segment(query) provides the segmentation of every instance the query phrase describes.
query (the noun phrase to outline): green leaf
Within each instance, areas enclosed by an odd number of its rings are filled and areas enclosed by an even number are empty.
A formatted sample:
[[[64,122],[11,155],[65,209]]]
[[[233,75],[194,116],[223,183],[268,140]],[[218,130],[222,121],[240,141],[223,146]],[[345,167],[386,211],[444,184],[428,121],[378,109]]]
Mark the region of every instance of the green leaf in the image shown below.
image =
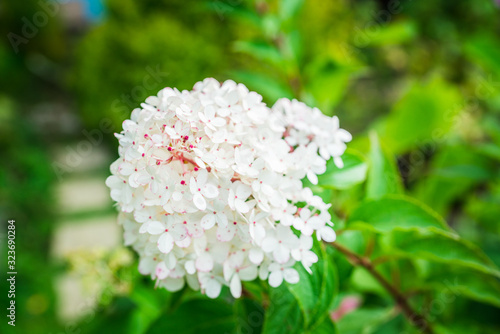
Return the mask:
[[[221,300],[193,299],[183,303],[174,311],[159,317],[150,327],[146,334],[157,334],[174,333],[193,334],[204,333],[211,334],[234,333],[236,329],[236,320],[231,305]]]
[[[377,134],[374,132],[370,132],[370,155],[369,153],[370,166],[368,172],[368,176],[366,188],[366,198],[379,198],[388,194],[403,194],[403,189],[401,179],[394,158],[382,150]]]
[[[372,46],[391,45],[399,45],[405,42],[413,40],[417,35],[417,26],[414,22],[410,21],[400,21],[388,25],[384,27],[380,27],[375,33],[371,34],[367,34],[365,39],[368,45]]]
[[[448,133],[454,124],[455,116],[460,112],[461,108],[457,107],[461,101],[460,96],[456,88],[439,79],[436,79],[427,84],[413,84],[405,95],[395,106],[384,122],[379,126],[378,131],[383,141],[391,151],[397,154],[405,152],[415,148],[424,143],[435,142],[441,142]]]
[[[400,255],[432,261],[440,263],[445,263],[472,269],[500,278],[500,272],[493,262],[484,254],[480,248],[456,235],[448,233],[440,233],[425,231],[394,231],[392,237],[392,245],[393,249],[391,252],[395,255]]]
[[[325,113],[329,115],[333,112],[333,108],[340,102],[349,87],[349,83],[354,72],[359,70],[357,68],[340,66],[330,59],[328,58],[321,58],[316,61],[311,63],[306,69],[308,80],[307,90],[314,98],[319,108]]]
[[[251,299],[242,297],[236,300],[234,304],[234,309],[237,316],[237,330],[236,334],[256,333],[261,333],[264,320],[264,310],[260,302],[256,300],[251,300]],[[247,287],[245,284],[245,288]]]
[[[297,15],[299,12],[302,6],[304,1],[302,0],[280,0],[279,15],[281,19],[281,20],[285,21],[290,19]]]
[[[171,295],[169,294],[167,300],[163,299],[159,304],[158,291],[152,291],[140,285],[136,285],[129,296],[137,306],[134,310],[130,319],[129,334],[144,333],[149,326],[160,314],[162,306],[170,299]]]
[[[241,71],[237,71],[233,73],[235,80],[242,82],[247,85],[250,89],[255,90],[261,93],[266,99],[272,103],[283,97],[293,98],[293,94],[288,86],[282,84],[277,80],[264,74],[257,73],[253,72]]]
[[[339,333],[344,334],[367,334],[371,333],[383,323],[387,321],[392,317],[394,312],[393,308],[361,308],[345,314],[337,323]]]
[[[278,287],[270,290],[270,305],[266,311],[264,324],[262,334],[302,334],[305,327],[304,313],[298,302],[297,298],[288,290],[288,287],[283,284]]]
[[[261,19],[258,14],[254,11],[246,9],[242,6],[236,6],[233,4],[228,4],[221,1],[218,0],[214,1],[206,2],[205,5],[207,9],[212,11],[216,13],[222,21],[226,16],[231,17],[240,21],[250,24],[256,28],[261,28]]]
[[[479,273],[471,273],[470,271],[442,270],[437,273],[433,273],[427,278],[426,283],[432,285],[439,292],[440,298],[447,302],[453,302],[462,295],[474,300],[500,307],[500,284],[499,280],[491,276]]]
[[[300,282],[297,284],[290,284],[286,283],[291,293],[296,297],[304,312],[306,325],[310,328],[317,325],[327,313],[336,293],[337,287],[337,276],[331,262],[328,258],[325,249],[320,246],[316,246],[315,253],[317,253],[319,258],[318,262],[311,267],[313,274],[309,274],[299,262],[295,267],[300,274]]]
[[[398,195],[389,195],[375,200],[368,200],[362,203],[350,216],[347,222],[347,227],[355,229],[361,228],[373,230],[379,232],[388,232],[394,230],[429,229],[434,229],[446,231],[448,228],[445,221],[428,207],[409,197]]]
[[[498,61],[500,58],[500,44],[497,37],[491,34],[482,34],[474,37],[465,43],[465,52],[474,63],[479,63],[483,66],[486,71],[493,71],[497,76],[500,75],[500,65]]]
[[[447,214],[451,204],[468,193],[473,186],[491,177],[495,168],[488,159],[481,154],[476,152],[474,147],[466,145],[448,145],[436,154],[431,163],[428,176],[417,183],[414,191],[417,198],[425,203],[432,206],[436,211],[443,215]]]
[[[310,330],[306,333],[309,334],[337,334],[338,332],[336,327],[332,320],[328,315],[321,323],[319,323],[317,327],[309,329]]]
[[[372,293],[383,296],[387,295],[387,291],[385,289],[380,283],[380,282],[375,279],[372,274],[368,272],[365,268],[361,267],[354,267],[352,274],[350,278],[350,285],[356,289],[356,291],[360,291],[366,293]]]
[[[342,156],[344,163],[344,168],[339,168],[334,164],[333,159],[330,159],[327,164],[327,171],[322,175],[318,176],[318,183],[321,187],[337,189],[346,189],[363,182],[366,178],[368,167],[363,157],[359,152],[349,149]]]
[[[280,64],[284,61],[278,49],[272,45],[265,42],[259,41],[237,41],[234,45],[235,51],[244,53],[252,56],[261,61],[264,61],[273,64]]]
[[[300,282],[296,284],[292,284],[286,283],[277,288],[270,289],[270,305],[267,311],[263,330],[263,334],[298,333],[305,333],[321,325],[321,324],[328,315],[329,309],[337,290],[337,276],[331,262],[327,257],[326,251],[321,247],[316,245],[316,251],[320,260],[312,266],[313,275],[307,272],[300,263],[296,264],[295,269],[299,272],[300,278]]]

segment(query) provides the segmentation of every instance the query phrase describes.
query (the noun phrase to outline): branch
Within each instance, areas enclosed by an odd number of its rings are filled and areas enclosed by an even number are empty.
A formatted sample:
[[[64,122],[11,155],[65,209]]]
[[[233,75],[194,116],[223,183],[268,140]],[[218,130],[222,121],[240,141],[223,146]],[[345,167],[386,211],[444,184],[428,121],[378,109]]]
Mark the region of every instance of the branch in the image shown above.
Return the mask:
[[[348,260],[354,265],[360,266],[364,268],[388,291],[404,314],[409,319],[410,323],[418,328],[422,333],[433,334],[434,332],[428,320],[422,315],[413,310],[405,296],[398,289],[393,286],[377,271],[376,271],[374,266],[370,259],[361,256],[351,251],[338,243],[333,242],[329,244],[345,255]]]

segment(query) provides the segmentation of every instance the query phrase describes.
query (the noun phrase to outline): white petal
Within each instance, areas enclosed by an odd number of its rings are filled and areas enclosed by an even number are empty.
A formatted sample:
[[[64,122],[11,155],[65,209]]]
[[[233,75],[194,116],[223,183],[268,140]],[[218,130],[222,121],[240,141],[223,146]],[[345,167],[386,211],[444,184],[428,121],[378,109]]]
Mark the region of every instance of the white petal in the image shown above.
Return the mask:
[[[146,233],[148,229],[148,225],[147,223],[143,223],[143,225],[142,223],[139,229],[139,233],[142,234]]]
[[[248,205],[243,201],[239,199],[237,199],[233,202],[235,203],[235,207],[237,211],[243,213],[247,213],[250,209]]]
[[[195,265],[199,272],[208,272],[212,270],[213,268],[214,262],[210,254],[208,253],[203,253],[196,259],[196,263]]]
[[[119,173],[122,175],[128,176],[134,172],[134,167],[131,163],[125,162],[121,164],[120,164],[118,168]]]
[[[249,260],[253,263],[257,265],[258,265],[263,261],[264,255],[263,251],[259,248],[251,248],[249,252]]]
[[[250,224],[249,227],[249,232],[251,236],[256,242],[259,246],[261,243],[266,234],[265,228],[262,225],[258,224]]]
[[[327,242],[334,242],[336,239],[336,234],[332,228],[325,226],[319,231],[318,232],[320,233],[321,239]]]
[[[176,256],[172,253],[174,252],[170,252],[166,257],[165,261],[166,265],[169,270],[173,270],[175,267],[177,263],[177,261]]]
[[[182,224],[178,223],[180,224],[174,224],[170,229],[169,227],[168,231],[172,236],[175,241],[179,241],[184,240],[187,236],[187,231],[186,227]]]
[[[297,261],[300,261],[302,258],[302,251],[298,249],[292,249],[290,253],[291,253],[292,258]]]
[[[162,285],[169,291],[172,292],[178,291],[182,289],[184,285],[184,279],[182,278],[167,278],[163,283]]]
[[[193,198],[193,202],[198,209],[202,211],[204,211],[206,208],[206,201],[203,196],[199,193],[198,192],[194,194]]]
[[[198,281],[198,277],[195,275],[188,275],[186,276],[186,280],[188,284],[188,285],[191,289],[196,291],[199,290],[200,290],[200,282]]]
[[[146,275],[150,274],[154,270],[156,263],[152,258],[148,257],[143,257],[139,262],[138,270],[141,274]]]
[[[208,176],[208,174],[207,170],[203,169],[201,170],[200,170],[198,174],[197,179],[198,186],[202,186],[206,184]]]
[[[186,262],[184,266],[187,273],[190,274],[190,275],[195,273],[196,272],[195,263],[193,260],[190,260]]]
[[[283,279],[283,275],[281,271],[282,270],[278,270],[271,272],[271,274],[269,276],[269,282],[270,286],[274,287],[278,287],[282,283]]]
[[[227,258],[229,252],[230,246],[228,243],[220,243],[216,242],[218,243],[213,244],[210,250],[213,258],[216,263],[223,263]]]
[[[230,291],[234,298],[238,298],[241,297],[242,287],[240,279],[238,275],[233,275],[233,277],[230,283]]]
[[[225,227],[221,226],[218,227],[217,232],[217,238],[219,241],[226,242],[232,240],[236,232],[236,229],[232,223],[231,223],[226,226]]]
[[[318,179],[317,175],[312,171],[310,169],[307,173],[307,177],[310,182],[315,185],[319,184],[318,183]]]
[[[156,267],[156,277],[161,280],[161,279],[165,279],[168,276],[169,272],[169,271],[166,266],[165,262],[162,261],[161,263],[160,261]]]
[[[341,157],[334,157],[334,160],[333,160],[335,164],[338,168],[343,168],[344,166],[344,165],[343,161]]]
[[[217,223],[219,226],[223,226],[223,227],[227,226],[228,222],[228,220],[227,216],[223,213],[217,213],[216,216]]]
[[[169,233],[163,233],[158,240],[158,249],[163,253],[168,253],[172,250],[174,243],[174,241],[172,237]]]
[[[235,195],[233,189],[229,189],[228,196],[228,204],[230,208],[234,210],[235,209],[234,205],[235,199]]]
[[[190,192],[193,194],[195,194],[197,191],[198,186],[196,181],[194,177],[192,175],[189,182]]]
[[[338,129],[337,132],[337,138],[344,142],[349,142],[352,140],[352,136],[349,132],[344,129]]]
[[[179,241],[175,241],[175,243],[178,247],[182,248],[186,248],[190,246],[191,242],[191,238],[188,236],[183,239]]]
[[[135,179],[137,183],[141,185],[145,185],[149,183],[151,180],[151,176],[145,171],[140,171],[131,175],[135,175]]]
[[[200,223],[203,229],[207,230],[211,228],[215,225],[215,220],[216,222],[215,215],[212,213],[208,213],[202,218]]]
[[[163,224],[161,222],[157,221],[152,221],[147,223],[147,229],[148,233],[155,235],[165,232],[165,228]]]
[[[227,262],[229,261],[225,261],[223,264],[223,276],[226,281],[230,281],[231,278],[235,272],[235,269]]]
[[[205,292],[208,297],[213,299],[218,297],[220,293],[222,287],[220,283],[214,279],[212,279],[208,281],[205,287]]]
[[[277,244],[279,245],[274,249],[273,254],[274,258],[277,262],[282,264],[287,262],[288,261],[290,257],[290,250],[281,244]]]
[[[240,270],[238,274],[241,280],[246,281],[251,281],[255,279],[258,275],[258,271],[256,266],[250,265]]]
[[[216,111],[214,106],[212,105],[207,105],[209,106],[205,107],[204,114],[206,120],[214,118]]]
[[[204,232],[203,228],[197,223],[191,222],[187,225],[188,235],[189,235],[194,238],[199,238],[203,236]]]
[[[243,184],[239,184],[236,190],[236,195],[241,199],[245,199],[249,197],[251,193],[251,188],[248,186]]]
[[[262,280],[266,280],[268,278],[269,272],[268,268],[265,266],[260,266],[259,269],[259,278]]]
[[[205,197],[210,198],[215,198],[219,195],[219,191],[217,187],[215,185],[211,184],[206,184],[202,189],[202,193]]]
[[[296,216],[293,220],[293,227],[298,230],[300,231],[302,230],[304,226],[304,222],[301,218],[297,217]]]
[[[181,192],[176,192],[178,191],[174,192],[172,195],[172,199],[175,201],[179,201],[182,200],[183,196]]]
[[[288,268],[284,270],[283,274],[285,281],[286,281],[291,284],[295,284],[298,283],[300,278],[298,273],[295,269],[291,268]]]
[[[118,177],[119,176],[112,175],[107,178],[105,182],[108,187],[111,188],[116,188],[121,187],[122,183],[123,185],[123,180]]]
[[[226,122],[223,118],[219,117],[215,117],[217,118],[212,119],[211,124],[217,127],[225,126]]]
[[[264,252],[271,252],[277,247],[278,243],[278,241],[273,237],[267,237],[263,240],[262,244],[262,248]]]

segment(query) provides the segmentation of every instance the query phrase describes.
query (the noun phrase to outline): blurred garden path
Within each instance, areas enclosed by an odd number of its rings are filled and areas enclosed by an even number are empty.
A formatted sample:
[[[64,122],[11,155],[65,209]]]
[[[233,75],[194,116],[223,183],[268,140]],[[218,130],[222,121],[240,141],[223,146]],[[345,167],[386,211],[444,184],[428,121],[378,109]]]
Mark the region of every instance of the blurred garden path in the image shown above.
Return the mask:
[[[121,242],[121,234],[111,202],[108,189],[105,185],[106,174],[111,158],[105,149],[95,145],[92,149],[91,159],[84,159],[68,173],[64,174],[56,185],[55,190],[57,201],[57,216],[59,217],[53,237],[51,253],[52,259],[57,262],[64,261],[74,254],[90,254],[108,251],[119,246]],[[76,320],[95,307],[100,288],[97,283],[89,286],[83,282],[82,277],[64,270],[59,276],[55,283],[55,287],[57,298],[57,313],[61,320],[66,321]],[[76,151],[79,142],[54,148],[54,161],[62,163],[68,161],[69,155]]]

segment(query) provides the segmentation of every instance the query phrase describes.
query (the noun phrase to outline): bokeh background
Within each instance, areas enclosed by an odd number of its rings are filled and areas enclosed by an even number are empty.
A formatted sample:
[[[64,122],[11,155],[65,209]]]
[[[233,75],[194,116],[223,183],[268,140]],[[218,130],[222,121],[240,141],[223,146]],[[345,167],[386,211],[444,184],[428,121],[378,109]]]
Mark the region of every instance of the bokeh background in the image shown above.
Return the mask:
[[[0,215],[2,255],[5,248],[7,219],[17,220],[17,327],[9,328],[2,319],[2,333],[146,333],[162,313],[174,309],[186,295],[155,290],[151,281],[138,275],[136,254],[121,245],[121,234],[104,180],[109,173],[108,166],[117,156],[117,142],[113,135],[135,106],[167,85],[187,90],[204,77],[236,80],[261,93],[271,106],[279,97],[296,97],[330,115],[337,115],[355,139],[349,147],[349,162],[358,169],[356,173],[339,174],[332,187],[334,211],[340,227],[348,212],[358,203],[366,185],[358,173],[369,165],[370,137],[378,137],[386,155],[394,162],[389,167],[399,171],[405,193],[433,208],[465,239],[477,244],[496,265],[500,265],[500,4],[493,0],[462,1],[362,0],[285,0],[263,1],[227,0],[67,0],[3,0],[0,5]],[[339,293],[330,309],[341,333],[403,333],[404,322],[381,292],[362,274],[353,275],[347,265],[339,269]],[[492,281],[493,290],[464,291],[453,303],[446,303],[441,310],[423,310],[453,328],[450,333],[500,333],[500,285],[497,279]],[[419,276],[405,288],[416,296],[430,289]],[[175,333],[192,333],[186,320]],[[404,269],[400,281],[416,275],[411,269]],[[0,305],[8,304],[7,293],[0,291]],[[6,256],[1,255],[1,268],[6,268]]]

